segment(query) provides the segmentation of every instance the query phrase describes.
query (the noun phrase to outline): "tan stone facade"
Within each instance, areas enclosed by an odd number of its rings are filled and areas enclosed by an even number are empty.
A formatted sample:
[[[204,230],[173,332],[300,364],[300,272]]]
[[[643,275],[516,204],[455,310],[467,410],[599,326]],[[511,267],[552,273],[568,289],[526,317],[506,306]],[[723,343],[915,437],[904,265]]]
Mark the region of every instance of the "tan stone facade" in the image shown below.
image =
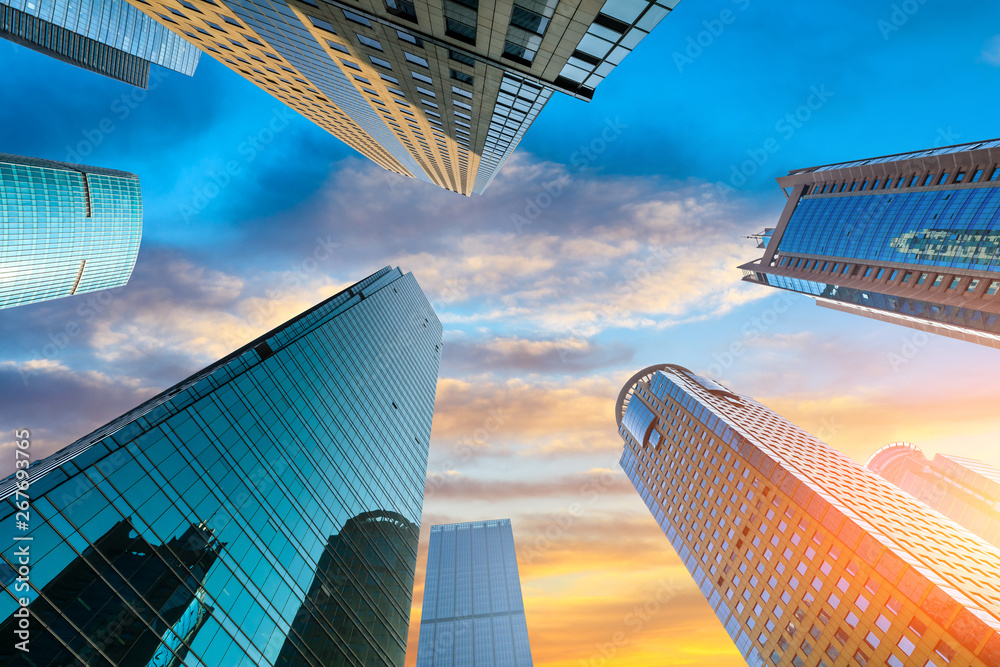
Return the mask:
[[[676,0],[625,2],[621,0],[438,0],[413,4],[405,0],[363,0],[356,2],[288,0],[277,5],[228,3],[223,0],[130,0],[139,9],[278,98],[384,168],[467,195],[483,192],[555,90],[590,100],[594,87],[675,4]]]

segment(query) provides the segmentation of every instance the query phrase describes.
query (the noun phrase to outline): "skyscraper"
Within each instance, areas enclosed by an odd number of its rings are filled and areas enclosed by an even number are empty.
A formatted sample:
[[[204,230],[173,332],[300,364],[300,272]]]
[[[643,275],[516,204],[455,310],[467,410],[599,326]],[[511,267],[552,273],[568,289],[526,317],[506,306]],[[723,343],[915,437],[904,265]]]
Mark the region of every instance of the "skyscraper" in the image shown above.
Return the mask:
[[[4,308],[122,286],[127,283],[137,258],[142,230],[142,205],[138,178],[131,173],[4,154],[0,154],[0,264],[0,308]]]
[[[682,367],[664,364],[645,368],[628,380],[618,397],[615,414],[624,446],[622,467],[749,665],[832,667],[843,665],[946,667],[994,667],[1000,664],[1000,550],[993,546],[747,396],[739,395]]]
[[[283,0],[273,3],[225,0],[131,0],[136,7],[309,118],[385,169],[467,195],[484,192],[553,92],[559,91],[589,101],[595,88],[676,4],[678,0],[608,0],[602,3],[573,0],[443,0],[432,2],[401,0],[327,1]]]
[[[995,546],[1000,547],[1000,470],[980,461],[938,453],[929,461],[918,447],[909,443],[897,442],[886,446],[875,452],[866,464],[868,468]]]
[[[28,665],[37,652],[55,656],[48,664],[329,665],[396,666],[405,649],[430,432],[441,343],[441,326],[412,275],[386,267],[252,342],[57,453],[28,467],[31,512],[15,519],[16,479],[0,482],[0,537],[6,545],[30,544],[29,577],[11,548],[0,553],[6,593],[0,595],[0,615],[9,625],[23,607],[31,610],[31,654],[16,651],[9,639],[0,646],[4,665]],[[179,563],[197,563],[188,573]]]
[[[200,55],[200,51],[123,0],[83,0],[82,4],[70,0],[1,0],[0,5],[0,37],[4,38],[60,60],[142,88],[147,88],[151,63],[191,76],[194,72]]]
[[[456,524],[434,525],[431,529],[418,644],[417,667],[454,667],[474,665],[478,667],[531,667],[532,662],[510,519],[500,519]]]
[[[764,253],[761,259],[742,265],[743,280],[811,295],[821,306],[993,347],[1000,346],[1000,139],[795,170],[777,180],[789,198],[776,226],[755,236]]]

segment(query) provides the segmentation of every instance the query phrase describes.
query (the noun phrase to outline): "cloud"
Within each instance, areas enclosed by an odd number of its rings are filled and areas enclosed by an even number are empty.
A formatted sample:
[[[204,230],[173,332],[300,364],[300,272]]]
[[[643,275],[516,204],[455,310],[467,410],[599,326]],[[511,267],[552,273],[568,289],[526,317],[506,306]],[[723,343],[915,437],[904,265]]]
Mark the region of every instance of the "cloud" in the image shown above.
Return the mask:
[[[984,61],[991,65],[1000,67],[1000,36],[995,36],[984,45],[981,55]]]
[[[222,357],[342,289],[346,284],[318,270],[291,272],[264,269],[241,277],[209,267],[205,259],[154,245],[140,259],[134,276],[124,288],[101,293],[92,298],[94,313],[82,337],[102,364],[146,364],[151,359],[170,357],[186,361],[188,372]]]
[[[634,488],[621,470],[594,470],[567,475],[559,477],[525,480],[489,479],[467,476],[455,471],[445,472],[430,472],[425,487],[425,498],[433,497],[435,501],[480,502],[490,503],[517,500],[544,498],[579,497],[588,499],[607,494],[623,495],[636,493]]]
[[[622,446],[616,434],[613,405],[620,388],[607,378],[593,377],[555,380],[514,378],[496,382],[483,378],[442,378],[438,384],[432,439],[432,470],[441,470],[440,466],[448,464],[461,471],[464,464],[481,455],[514,455],[530,457],[561,456],[569,452],[600,454],[608,458]]]
[[[28,429],[31,434],[31,459],[36,460],[49,456],[100,426],[137,405],[157,391],[142,379],[134,377],[111,377],[99,371],[74,371],[58,362],[47,360],[34,360],[26,362],[0,361],[0,424],[4,425],[0,443],[0,478],[10,474],[14,470],[13,435],[14,429]]]
[[[617,342],[606,345],[578,337],[551,339],[528,339],[514,335],[471,341],[461,338],[446,340],[442,357],[442,372],[447,374],[496,372],[501,373],[571,373],[594,370],[601,367],[626,363],[634,356],[634,350],[631,346]]]
[[[315,245],[332,245],[339,278],[391,263],[413,272],[444,322],[534,331],[540,336],[590,336],[608,328],[669,326],[694,317],[709,317],[763,296],[763,291],[743,289],[735,266],[754,257],[757,249],[740,237],[765,227],[775,212],[758,210],[746,201],[720,201],[713,186],[693,180],[671,181],[649,176],[602,177],[571,172],[566,166],[542,161],[524,152],[515,154],[484,196],[467,199],[409,180],[395,179],[374,165],[358,160],[341,161],[320,195],[273,219],[248,220],[238,256],[265,251],[290,267],[307,260]],[[332,262],[320,270],[329,273]]]
[[[694,318],[718,316],[743,303],[767,296],[763,291],[744,289],[735,266],[754,257],[755,249],[738,237],[764,224],[742,220],[736,207],[717,201],[708,186],[671,184],[667,186],[636,178],[630,187],[608,188],[605,183],[575,181],[567,186],[567,206],[551,205],[552,220],[530,226],[524,233],[486,228],[464,234],[434,250],[400,256],[399,263],[411,268],[447,324],[487,324],[495,329],[516,318],[518,327],[548,335],[592,336],[610,328],[662,328]],[[639,200],[627,198],[632,194],[640,195]]]

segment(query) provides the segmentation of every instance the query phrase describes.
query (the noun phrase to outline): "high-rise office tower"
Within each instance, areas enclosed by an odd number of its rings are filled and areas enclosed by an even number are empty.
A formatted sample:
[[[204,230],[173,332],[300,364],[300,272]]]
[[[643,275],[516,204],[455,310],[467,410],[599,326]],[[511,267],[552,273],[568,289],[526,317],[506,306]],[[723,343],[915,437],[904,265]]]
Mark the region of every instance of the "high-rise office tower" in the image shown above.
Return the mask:
[[[1000,470],[983,462],[956,456],[938,453],[929,461],[918,447],[909,443],[897,442],[886,446],[875,452],[866,464],[868,468],[994,545],[1000,548]]]
[[[755,236],[764,253],[761,259],[743,265],[743,280],[811,295],[820,306],[994,347],[1000,347],[1000,160],[1000,139],[796,170],[777,180],[789,198],[776,226]]]
[[[501,519],[456,524],[434,525],[431,529],[418,644],[417,667],[458,667],[462,665],[481,667],[531,667],[532,661],[510,519]]]
[[[405,651],[418,534],[441,342],[441,324],[412,276],[387,266],[28,469],[30,514],[19,513],[16,478],[1,481],[0,572],[7,592],[0,594],[0,619],[19,630],[24,608],[30,613],[30,653],[22,653],[8,636],[0,645],[0,665],[322,665],[398,666]],[[14,549],[29,544],[28,573]]]
[[[113,170],[0,154],[0,266],[0,309],[121,286],[127,283],[137,258],[142,230],[142,210],[139,180],[134,174]]]
[[[148,88],[150,64],[155,64],[190,76],[194,73],[200,54],[199,50],[123,0],[84,0],[80,3],[69,0],[1,0],[0,5],[0,38],[4,38],[60,60],[142,88]]]
[[[679,0],[612,0],[589,2],[576,0],[438,0],[432,2],[396,0],[283,0],[273,3],[227,0],[131,0],[135,6],[307,117],[385,169],[467,195],[484,191],[554,91],[589,100],[598,85],[675,5]]]
[[[675,365],[655,365],[638,372],[624,385],[614,409],[624,446],[621,465],[749,665],[833,667],[846,666],[994,667],[1000,664],[1000,550],[752,399]]]

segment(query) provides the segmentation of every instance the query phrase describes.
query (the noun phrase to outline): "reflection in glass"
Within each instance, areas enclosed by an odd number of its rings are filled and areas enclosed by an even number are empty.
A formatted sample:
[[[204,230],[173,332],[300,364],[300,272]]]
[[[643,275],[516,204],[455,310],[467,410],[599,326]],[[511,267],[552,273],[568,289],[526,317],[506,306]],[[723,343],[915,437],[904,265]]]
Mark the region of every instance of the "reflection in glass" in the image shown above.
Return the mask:
[[[163,642],[165,637],[170,643],[171,628],[185,617],[191,605],[199,602],[196,593],[223,547],[204,525],[192,525],[180,536],[163,545],[153,545],[139,535],[128,518],[120,521],[75,559],[44,587],[29,608],[33,620],[30,659],[38,665],[86,664],[95,666],[120,664],[137,665],[177,665],[184,656],[182,650],[175,654]],[[16,657],[25,658],[8,640],[0,643],[0,662],[7,664]],[[16,619],[10,616],[0,626],[0,637],[12,637]],[[187,631],[193,636],[203,621]]]
[[[314,580],[306,598],[295,617],[290,634],[283,647],[276,663],[279,667],[307,666],[400,665],[404,662],[419,531],[419,527],[396,512],[375,511],[364,513],[349,520],[339,534],[331,536],[319,562]]]

